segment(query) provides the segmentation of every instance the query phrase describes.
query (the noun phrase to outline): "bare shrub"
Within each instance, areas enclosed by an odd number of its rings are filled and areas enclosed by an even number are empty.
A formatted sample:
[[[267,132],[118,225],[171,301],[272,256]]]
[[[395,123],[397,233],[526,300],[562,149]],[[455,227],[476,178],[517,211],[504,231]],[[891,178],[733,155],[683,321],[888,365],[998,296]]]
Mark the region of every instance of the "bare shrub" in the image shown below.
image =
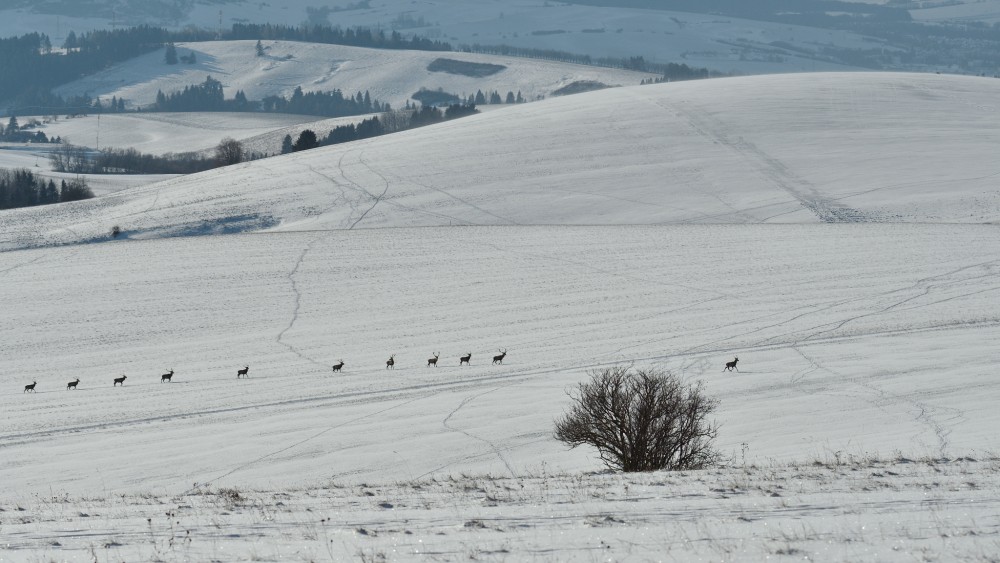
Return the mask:
[[[220,141],[215,150],[215,160],[222,166],[232,165],[240,163],[245,160],[245,151],[242,143],[230,137],[226,137]]]
[[[596,447],[602,460],[608,468],[626,472],[697,469],[716,464],[721,456],[711,447],[719,426],[705,418],[717,408],[718,401],[704,396],[701,383],[686,386],[676,376],[653,369],[633,370],[631,366],[616,366],[591,372],[591,381],[581,383],[572,395],[573,404],[569,412],[556,421],[555,438],[573,447],[586,444]]]

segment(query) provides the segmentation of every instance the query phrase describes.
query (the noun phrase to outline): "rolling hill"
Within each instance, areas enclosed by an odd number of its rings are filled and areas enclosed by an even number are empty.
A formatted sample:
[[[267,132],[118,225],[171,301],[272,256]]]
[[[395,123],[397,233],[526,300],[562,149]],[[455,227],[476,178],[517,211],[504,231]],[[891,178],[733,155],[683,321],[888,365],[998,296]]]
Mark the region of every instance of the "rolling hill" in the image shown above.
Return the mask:
[[[5,212],[0,217],[0,343],[0,460],[3,556],[41,558],[332,560],[764,559],[911,560],[916,557],[986,558],[1000,535],[995,489],[1000,481],[995,343],[1000,334],[996,167],[998,80],[909,74],[854,73],[751,77],[614,89],[512,107],[386,137],[277,157],[149,185],[82,202]],[[593,450],[568,450],[552,437],[552,424],[588,371],[620,363],[669,370],[717,398],[724,466],[701,472],[606,475]],[[732,356],[740,357],[739,373],[721,372]],[[499,348],[510,352],[502,366],[489,361]],[[107,230],[116,223],[126,236],[111,241]],[[471,366],[459,366],[458,356],[472,352]],[[425,364],[438,351],[440,367]]]
[[[80,205],[15,211],[0,229],[0,243],[5,249],[98,240],[116,223],[132,238],[268,229],[287,230],[462,225],[532,225],[867,222],[995,223],[1000,212],[990,151],[997,141],[995,101],[1000,83],[992,79],[909,74],[847,73],[750,77],[614,89],[519,106],[358,143],[315,150],[174,179]]]
[[[527,101],[550,96],[555,91],[574,82],[593,81],[611,86],[636,85],[652,74],[597,67],[529,59],[462,53],[372,49],[285,41],[264,41],[265,56],[256,56],[255,41],[219,41],[177,44],[178,54],[185,55],[192,51],[196,56],[196,64],[166,65],[163,50],[136,57],[106,70],[59,87],[53,91],[62,96],[86,94],[108,100],[113,96],[124,99],[130,107],[151,105],[161,90],[166,94],[203,82],[208,75],[222,82],[225,96],[230,99],[240,90],[252,101],[271,95],[290,97],[298,86],[307,92],[340,90],[347,95],[368,91],[373,98],[399,109],[420,89],[439,90],[466,97],[480,90],[487,93],[497,89],[503,97],[507,92],[520,93]],[[503,68],[485,76],[427,70],[433,61],[441,58],[481,65],[495,65]]]

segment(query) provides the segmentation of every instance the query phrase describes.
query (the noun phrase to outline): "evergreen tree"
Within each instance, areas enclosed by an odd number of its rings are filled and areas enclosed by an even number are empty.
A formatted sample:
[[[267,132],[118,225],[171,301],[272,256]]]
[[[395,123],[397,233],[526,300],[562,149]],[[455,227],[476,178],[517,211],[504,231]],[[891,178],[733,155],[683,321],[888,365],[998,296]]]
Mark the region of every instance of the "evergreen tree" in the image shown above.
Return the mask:
[[[505,101],[506,104],[513,104],[515,103],[515,99],[514,95],[512,91],[508,91]]]
[[[258,39],[256,43],[255,49],[257,58],[258,57],[262,57],[265,55],[265,51],[263,45],[262,46],[261,40]]]
[[[74,31],[70,31],[65,40],[63,47],[68,50],[79,48],[77,36]]]
[[[295,152],[312,149],[318,146],[317,136],[312,130],[308,129],[302,131],[293,146],[293,152]]]
[[[287,154],[293,152],[293,146],[292,139],[290,134],[287,134],[282,141],[281,154]]]
[[[475,98],[475,104],[478,105],[485,105],[486,103],[486,98],[482,91],[478,89]]]
[[[170,65],[174,65],[178,63],[178,58],[176,50],[175,44],[171,42],[167,43],[165,53],[164,59],[166,64]]]

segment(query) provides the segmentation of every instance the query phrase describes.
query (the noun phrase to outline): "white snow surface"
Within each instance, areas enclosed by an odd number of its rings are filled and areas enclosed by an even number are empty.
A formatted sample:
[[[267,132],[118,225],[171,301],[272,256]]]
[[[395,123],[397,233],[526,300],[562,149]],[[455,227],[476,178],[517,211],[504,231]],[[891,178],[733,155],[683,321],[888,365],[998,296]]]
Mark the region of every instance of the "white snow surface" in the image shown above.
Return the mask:
[[[904,74],[841,74],[732,79],[605,91],[505,109],[411,132],[230,167],[81,202],[0,213],[0,282],[5,305],[0,320],[0,559],[330,560],[838,560],[989,559],[1000,541],[997,340],[1000,336],[1000,234],[996,226],[996,80]],[[724,468],[676,474],[606,475],[591,449],[568,450],[552,437],[553,421],[569,406],[568,392],[594,369],[621,363],[669,370],[719,399],[717,447],[730,459]],[[110,240],[110,225],[120,224],[126,236]],[[490,361],[500,348],[510,352],[500,366]],[[458,356],[472,352],[472,366],[459,366]],[[721,370],[736,355],[740,372]],[[440,368],[425,365],[439,351]]]

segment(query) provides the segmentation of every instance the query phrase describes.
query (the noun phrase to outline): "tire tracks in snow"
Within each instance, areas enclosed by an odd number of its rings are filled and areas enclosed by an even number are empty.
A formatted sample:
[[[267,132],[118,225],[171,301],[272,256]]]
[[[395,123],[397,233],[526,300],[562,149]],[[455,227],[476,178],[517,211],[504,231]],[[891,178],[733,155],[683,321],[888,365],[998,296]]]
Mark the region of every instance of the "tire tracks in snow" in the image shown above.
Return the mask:
[[[811,183],[793,173],[785,164],[742,136],[733,137],[722,124],[713,122],[712,118],[702,112],[697,112],[682,102],[667,106],[663,101],[632,93],[633,98],[657,107],[662,110],[682,117],[693,131],[710,141],[735,153],[770,184],[793,197],[802,207],[811,212],[822,222],[845,223],[867,222],[871,220],[867,214],[841,204],[830,198],[822,196]],[[735,214],[743,215],[742,211],[735,210]]]

